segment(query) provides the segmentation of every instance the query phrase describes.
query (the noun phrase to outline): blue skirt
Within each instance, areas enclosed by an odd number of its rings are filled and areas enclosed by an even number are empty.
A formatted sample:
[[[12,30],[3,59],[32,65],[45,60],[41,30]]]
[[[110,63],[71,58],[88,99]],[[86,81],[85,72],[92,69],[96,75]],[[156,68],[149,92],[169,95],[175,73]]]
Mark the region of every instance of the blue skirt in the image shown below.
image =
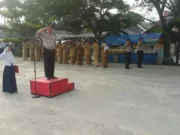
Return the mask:
[[[10,94],[15,93],[17,92],[17,86],[16,82],[15,71],[14,66],[5,66],[3,76],[3,92],[12,93]]]

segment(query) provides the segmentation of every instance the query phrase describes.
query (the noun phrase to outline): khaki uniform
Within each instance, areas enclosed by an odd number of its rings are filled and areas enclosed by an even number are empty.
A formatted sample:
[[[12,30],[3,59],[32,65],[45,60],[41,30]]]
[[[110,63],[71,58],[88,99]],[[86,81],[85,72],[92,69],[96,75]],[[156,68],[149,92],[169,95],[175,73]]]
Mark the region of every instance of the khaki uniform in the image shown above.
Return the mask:
[[[30,60],[33,61],[35,60],[35,55],[34,46],[35,48],[34,43],[30,43],[29,46],[29,48]]]
[[[23,58],[24,61],[28,60],[28,43],[24,43],[22,46],[22,50]]]
[[[109,50],[104,50],[104,49],[103,45],[101,48],[101,52],[102,64],[103,67],[106,68],[108,67],[108,54]]]
[[[83,60],[84,50],[82,46],[81,45],[77,45],[76,58],[77,64],[82,65],[83,64]]]
[[[64,44],[62,48],[63,48],[63,64],[68,64],[68,57],[69,51],[68,44]]]
[[[56,49],[56,53],[57,61],[58,63],[62,63],[63,61],[63,49],[62,44],[58,44]]]
[[[137,47],[137,66],[138,68],[142,68],[142,64],[144,55],[144,51],[145,47],[143,43],[142,42],[138,42]]]
[[[40,54],[41,50],[40,45],[37,43],[35,46],[35,57],[36,61],[40,61],[41,59],[41,52]]]
[[[84,52],[86,64],[89,65],[91,64],[91,45],[87,43],[87,44],[84,45],[84,49],[85,51]]]
[[[71,64],[75,64],[76,60],[75,56],[76,58],[76,47],[73,45],[71,45],[70,48],[69,56],[70,58]]]
[[[100,48],[98,44],[96,43],[94,43],[93,46],[93,53],[94,61],[94,65],[97,66],[99,65],[99,54]]]

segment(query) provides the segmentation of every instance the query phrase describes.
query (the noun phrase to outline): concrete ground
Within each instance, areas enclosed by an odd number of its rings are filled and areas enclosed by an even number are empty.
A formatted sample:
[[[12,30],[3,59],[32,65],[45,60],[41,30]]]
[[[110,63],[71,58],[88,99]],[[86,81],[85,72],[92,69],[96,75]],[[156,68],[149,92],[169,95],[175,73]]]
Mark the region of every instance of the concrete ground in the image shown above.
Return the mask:
[[[70,80],[75,82],[75,90],[56,97],[51,99],[43,97],[36,99],[31,98],[29,82],[34,78],[33,67],[33,62],[25,62],[18,58],[17,59],[17,63],[20,67],[20,74],[17,75],[18,93],[13,95],[2,93],[0,93],[0,135],[176,135],[180,134],[180,67],[170,67],[145,65],[145,69],[137,69],[136,65],[132,65],[133,70],[125,70],[123,64],[110,64],[108,69],[99,68],[73,65],[64,65],[56,64],[56,69],[55,74],[59,77],[68,77]],[[37,76],[40,77],[44,76],[42,61],[41,63],[37,63]],[[0,66],[0,76],[2,77],[3,66]],[[2,81],[0,81],[0,85],[2,86]]]

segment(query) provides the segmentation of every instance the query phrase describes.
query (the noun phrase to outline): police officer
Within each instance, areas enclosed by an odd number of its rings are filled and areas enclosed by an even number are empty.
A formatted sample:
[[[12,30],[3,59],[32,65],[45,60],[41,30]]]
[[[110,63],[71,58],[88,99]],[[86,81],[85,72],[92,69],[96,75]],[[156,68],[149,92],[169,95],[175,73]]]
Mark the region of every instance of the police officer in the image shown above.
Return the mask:
[[[142,65],[143,58],[144,54],[144,47],[145,49],[143,42],[143,38],[142,37],[140,38],[139,39],[137,46],[137,67],[139,68],[143,68]]]
[[[56,79],[58,78],[54,76],[55,63],[56,47],[56,38],[53,34],[54,26],[52,23],[49,23],[47,27],[41,29],[36,32],[36,35],[40,37],[43,41],[43,45],[44,67],[45,75],[47,79],[47,80]]]
[[[124,44],[125,52],[125,62],[126,60],[125,67],[127,69],[131,69],[129,67],[131,60],[131,56],[132,48],[130,39],[127,39],[126,42],[125,46]]]

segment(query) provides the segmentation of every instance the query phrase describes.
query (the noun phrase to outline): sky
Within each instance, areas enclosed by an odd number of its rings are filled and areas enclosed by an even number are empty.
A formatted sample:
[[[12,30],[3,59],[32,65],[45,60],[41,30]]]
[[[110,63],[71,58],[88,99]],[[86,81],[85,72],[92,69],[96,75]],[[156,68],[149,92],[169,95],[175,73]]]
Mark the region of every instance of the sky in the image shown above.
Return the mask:
[[[157,21],[159,19],[156,11],[155,10],[151,12],[147,13],[146,10],[141,11],[140,8],[138,8],[134,10],[131,10],[142,15],[146,18],[147,18],[153,21]],[[124,0],[126,3],[132,6],[135,2],[135,0]],[[0,24],[4,24],[4,19],[0,14]],[[0,0],[1,1],[3,0]]]
[[[153,11],[149,12],[146,11],[148,10],[142,10],[142,8],[136,8],[136,9],[131,11],[138,13],[142,15],[146,18],[151,19],[149,20],[155,21],[159,20],[158,14],[157,13],[155,9]],[[133,5],[135,2],[135,0],[124,0],[126,3],[132,6],[133,6]]]

